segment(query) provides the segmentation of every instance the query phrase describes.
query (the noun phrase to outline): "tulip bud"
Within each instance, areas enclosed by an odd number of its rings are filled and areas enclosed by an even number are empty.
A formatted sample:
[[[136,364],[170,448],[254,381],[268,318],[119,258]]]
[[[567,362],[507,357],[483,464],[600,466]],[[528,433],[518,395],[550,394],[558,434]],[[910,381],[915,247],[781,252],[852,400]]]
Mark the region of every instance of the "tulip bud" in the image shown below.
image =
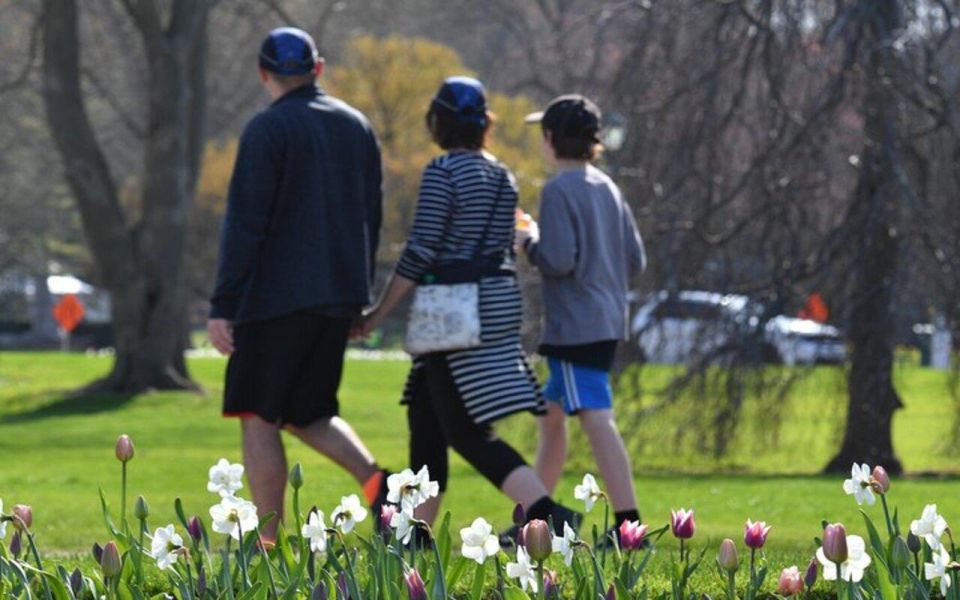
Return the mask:
[[[544,594],[547,599],[556,600],[559,596],[558,575],[556,571],[548,570],[544,570]]]
[[[552,552],[552,535],[549,526],[545,521],[538,519],[532,520],[523,527],[523,533],[524,545],[531,559],[540,562],[544,561]]]
[[[803,589],[804,583],[800,576],[799,569],[795,566],[788,568],[784,568],[781,572],[777,589],[778,593],[784,596],[791,596],[800,593]]]
[[[411,569],[405,576],[405,582],[407,587],[410,600],[427,600],[428,597],[425,588],[425,583],[416,569]]]
[[[30,505],[18,504],[13,506],[12,513],[14,526],[18,529],[28,529],[32,526],[33,518],[32,508]]]
[[[823,547],[824,555],[829,560],[838,565],[846,561],[848,557],[848,552],[845,527],[839,523],[829,525],[824,529]]]
[[[522,504],[518,503],[514,508],[512,515],[513,524],[519,527],[521,527],[525,524],[526,520],[526,516],[525,511]]]
[[[79,568],[75,568],[73,572],[70,574],[69,581],[70,588],[74,595],[75,596],[79,596],[82,589],[83,583],[83,577],[82,573]]]
[[[887,493],[891,486],[889,475],[883,467],[878,465],[873,468],[870,482],[872,488],[876,493],[883,494]]]
[[[92,547],[91,551],[94,559],[98,565],[101,561],[103,552],[103,548],[100,544],[95,542]]]
[[[745,545],[753,549],[757,549],[762,548],[765,543],[768,534],[771,528],[763,521],[755,522],[748,520],[745,527],[744,540]]]
[[[613,583],[611,583],[603,600],[616,600],[616,592],[615,587]]]
[[[22,546],[21,531],[15,531],[12,536],[10,544],[9,549],[11,556],[15,559],[19,559],[20,554],[22,550]]]
[[[916,554],[920,552],[922,548],[921,540],[918,536],[911,532],[909,532],[906,540],[908,548],[910,552]]]
[[[143,522],[149,515],[149,506],[144,496],[139,494],[134,504],[133,513],[135,518]]]
[[[328,591],[325,582],[321,579],[314,588],[311,594],[311,600],[327,600],[328,596]]]
[[[524,527],[520,527],[517,531],[516,544],[517,547],[525,547]]]
[[[682,508],[678,511],[671,511],[671,527],[673,535],[680,539],[687,539],[692,538],[695,532],[695,527],[694,512],[692,509],[688,511]]]
[[[188,520],[187,527],[187,531],[191,538],[198,543],[202,540],[203,534],[203,530],[202,525],[198,516],[194,515]]]
[[[721,542],[717,560],[720,567],[731,574],[736,572],[739,566],[739,560],[735,544],[731,539],[727,538]]]
[[[818,562],[815,556],[809,563],[804,576],[804,583],[809,591],[814,585],[817,579],[818,569]]]
[[[302,486],[304,482],[302,466],[300,462],[297,462],[290,471],[288,478],[289,483],[294,490],[299,490]]]
[[[339,597],[344,599],[349,600],[350,597],[348,584],[345,572],[341,571],[338,576],[337,581],[337,586],[339,594]]]
[[[894,541],[891,553],[892,563],[899,568],[906,568],[910,563],[910,552],[906,541],[901,536],[897,536]]]
[[[122,566],[122,562],[117,545],[114,541],[109,541],[104,545],[100,562],[101,569],[103,573],[104,577],[115,577],[120,573]]]
[[[130,461],[134,456],[135,449],[131,438],[126,434],[122,434],[117,440],[115,448],[115,453],[118,460],[123,463]]]
[[[391,504],[383,504],[381,507],[381,513],[379,519],[379,531],[387,533],[391,533],[391,522],[394,516],[398,511],[398,506]]]

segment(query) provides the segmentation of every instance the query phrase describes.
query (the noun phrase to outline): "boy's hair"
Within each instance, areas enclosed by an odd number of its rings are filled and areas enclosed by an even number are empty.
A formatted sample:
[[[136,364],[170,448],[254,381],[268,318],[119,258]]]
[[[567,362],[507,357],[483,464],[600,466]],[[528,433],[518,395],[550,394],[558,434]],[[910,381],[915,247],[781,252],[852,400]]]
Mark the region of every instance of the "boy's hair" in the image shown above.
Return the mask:
[[[488,110],[482,123],[474,121],[467,121],[460,118],[452,111],[436,103],[432,103],[426,115],[426,124],[434,142],[445,150],[460,148],[479,150],[485,147],[490,127],[495,117]]]
[[[554,151],[555,156],[559,159],[584,160],[590,161],[596,158],[602,152],[602,144],[598,143],[595,139],[576,138],[556,136],[552,131],[548,139]],[[549,131],[545,129],[545,134]]]

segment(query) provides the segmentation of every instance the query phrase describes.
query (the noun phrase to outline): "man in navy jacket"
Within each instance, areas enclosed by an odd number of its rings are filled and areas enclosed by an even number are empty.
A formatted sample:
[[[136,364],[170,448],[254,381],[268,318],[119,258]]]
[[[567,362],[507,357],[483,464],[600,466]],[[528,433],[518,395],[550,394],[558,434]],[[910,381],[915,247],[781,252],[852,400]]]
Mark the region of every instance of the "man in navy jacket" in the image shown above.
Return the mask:
[[[323,92],[315,83],[325,66],[310,36],[297,28],[273,30],[263,43],[259,57],[259,76],[273,103],[250,121],[241,137],[223,225],[216,288],[212,298],[208,331],[212,344],[229,358],[225,383],[223,415],[241,417],[245,470],[260,514],[275,511],[282,516],[287,465],[279,429],[289,431],[348,470],[362,486],[369,505],[378,511],[386,490],[385,474],[349,424],[338,416],[338,392],[346,344],[353,319],[369,301],[382,213],[381,163],[378,143],[367,120],[359,111]],[[276,519],[263,529],[266,539],[274,537]]]

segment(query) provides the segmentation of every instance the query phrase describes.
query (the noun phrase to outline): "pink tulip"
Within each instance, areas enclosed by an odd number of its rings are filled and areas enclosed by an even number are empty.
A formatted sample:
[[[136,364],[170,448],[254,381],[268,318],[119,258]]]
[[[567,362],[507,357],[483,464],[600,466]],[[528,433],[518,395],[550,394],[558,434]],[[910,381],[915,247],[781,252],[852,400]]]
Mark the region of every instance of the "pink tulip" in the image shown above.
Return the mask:
[[[754,549],[758,549],[763,547],[771,527],[766,525],[763,521],[754,522],[747,520],[745,528],[744,539],[745,545]]]
[[[425,584],[422,578],[416,569],[411,569],[405,576],[405,582],[407,587],[410,600],[425,600],[428,598],[425,587]]]
[[[688,511],[682,508],[671,512],[671,526],[673,535],[680,539],[689,539],[693,537],[695,530],[694,509]]]
[[[739,559],[735,544],[730,538],[726,538],[721,543],[718,555],[718,565],[727,572],[731,574],[736,572],[739,566]]]
[[[620,545],[623,550],[636,550],[640,549],[645,539],[648,529],[648,524],[642,524],[638,521],[632,521],[625,519],[619,527]]]
[[[876,493],[883,494],[887,493],[891,486],[889,475],[883,467],[878,465],[874,467],[871,477],[871,487]]]
[[[194,515],[189,519],[187,527],[188,533],[193,540],[199,543],[202,539],[203,535],[203,530],[202,525],[198,516]]]
[[[13,522],[15,527],[19,529],[28,529],[32,526],[33,518],[32,508],[30,505],[18,504],[13,506],[12,512],[14,517]]]
[[[797,566],[793,566],[783,569],[780,575],[777,592],[784,596],[789,596],[797,594],[803,590],[804,584],[801,575]]]
[[[104,545],[100,562],[103,575],[108,578],[117,576],[120,572],[122,567],[122,560],[120,556],[119,550],[115,542],[111,540]]]
[[[379,519],[379,531],[384,532],[391,532],[391,522],[393,517],[398,511],[398,506],[391,504],[382,504]]]
[[[135,449],[131,438],[126,434],[122,434],[117,440],[115,448],[115,453],[118,460],[125,463],[131,460],[134,456]]]
[[[824,554],[827,559],[838,565],[845,562],[848,557],[847,539],[845,528],[840,522],[835,524],[828,524],[824,530],[823,545]]]
[[[545,560],[552,552],[552,534],[549,526],[545,521],[538,519],[533,519],[522,528],[522,536],[524,541],[524,545],[531,559],[538,562]]]

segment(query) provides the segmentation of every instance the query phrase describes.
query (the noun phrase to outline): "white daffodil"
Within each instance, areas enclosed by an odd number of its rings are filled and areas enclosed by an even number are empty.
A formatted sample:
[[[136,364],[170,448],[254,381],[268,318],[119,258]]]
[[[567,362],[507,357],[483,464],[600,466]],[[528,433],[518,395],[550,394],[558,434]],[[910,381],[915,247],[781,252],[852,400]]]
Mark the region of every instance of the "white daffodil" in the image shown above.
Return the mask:
[[[862,537],[854,535],[848,535],[846,539],[848,554],[846,560],[840,564],[840,578],[845,581],[859,582],[863,577],[865,568],[871,564],[871,557],[866,553],[865,543]],[[822,547],[817,550],[816,555],[823,568],[824,579],[830,581],[837,580],[837,564],[827,559]]]
[[[6,536],[6,530],[8,523],[7,521],[0,520],[0,540],[4,540]],[[3,512],[3,502],[0,498],[0,516]]]
[[[948,590],[952,583],[950,574],[947,572],[951,563],[951,557],[942,544],[939,549],[932,553],[932,563],[924,563],[924,572],[926,580],[940,579],[940,587],[941,593],[946,599]]]
[[[239,541],[241,533],[246,533],[252,531],[258,527],[257,508],[252,502],[232,496],[227,496],[222,498],[219,504],[211,506],[209,513],[213,520],[212,529],[219,533],[228,534],[233,538]]]
[[[932,550],[938,550],[941,545],[941,539],[947,528],[947,524],[943,517],[937,514],[937,504],[930,504],[925,506],[920,519],[912,521],[910,527],[910,531],[915,535],[924,539]]]
[[[470,527],[460,529],[460,535],[463,543],[461,554],[466,558],[474,560],[479,564],[483,564],[487,558],[496,554],[500,549],[498,538],[492,534],[493,528],[485,519],[477,517]]]
[[[174,525],[170,524],[165,527],[161,527],[156,529],[153,535],[151,543],[151,557],[155,559],[160,570],[171,568],[176,562],[183,549],[183,539],[175,530]]]
[[[851,478],[843,481],[843,490],[849,495],[854,495],[856,502],[860,505],[865,504],[872,505],[877,501],[871,485],[871,476],[872,472],[870,468],[867,464],[860,465],[854,463],[851,470]]]
[[[327,528],[324,522],[324,515],[322,511],[315,510],[310,513],[307,522],[301,527],[301,535],[305,538],[309,540],[311,551],[318,553],[325,553],[327,548]]]
[[[537,580],[536,572],[529,556],[524,548],[521,545],[517,550],[517,562],[509,562],[506,566],[507,575],[512,578],[517,578],[523,591],[527,591],[528,586],[533,593],[537,593],[539,583]]]
[[[416,474],[410,469],[405,469],[399,473],[391,474],[387,479],[388,490],[387,501],[399,505],[409,513],[432,497],[436,497],[439,493],[439,483],[430,480],[428,467],[424,466]]]
[[[243,487],[242,479],[244,472],[244,468],[242,464],[233,464],[222,457],[218,462],[209,469],[209,480],[207,486],[208,491],[218,493],[223,497],[232,496]]]
[[[591,474],[587,473],[584,476],[581,484],[575,486],[574,493],[575,499],[583,501],[585,505],[586,512],[591,511],[594,505],[599,499],[603,497],[603,493],[598,486],[596,480]]]
[[[552,550],[562,554],[565,563],[568,567],[571,566],[574,554],[574,550],[578,542],[576,532],[570,527],[569,523],[564,522],[564,532],[563,536],[554,536],[552,540]]]
[[[404,545],[408,544],[416,526],[413,522],[413,518],[405,509],[395,513],[391,518],[390,524],[391,528],[395,529],[397,539]]]
[[[349,496],[341,497],[341,503],[331,512],[331,519],[334,525],[339,526],[342,532],[346,534],[353,530],[356,524],[363,521],[366,518],[368,510],[364,508],[356,494],[353,494]]]

